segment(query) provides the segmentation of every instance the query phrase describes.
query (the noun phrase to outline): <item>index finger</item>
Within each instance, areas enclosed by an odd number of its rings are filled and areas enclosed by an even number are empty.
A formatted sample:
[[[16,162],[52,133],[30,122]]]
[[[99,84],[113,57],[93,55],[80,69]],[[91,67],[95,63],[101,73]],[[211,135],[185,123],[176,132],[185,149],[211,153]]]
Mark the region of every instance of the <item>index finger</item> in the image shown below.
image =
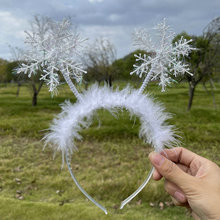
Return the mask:
[[[194,153],[193,152],[182,147],[174,147],[176,148],[169,149],[165,149],[163,150],[165,151],[160,153],[168,159],[176,163],[178,163],[188,166],[186,167],[190,167],[190,165],[195,158],[203,159],[200,156]]]

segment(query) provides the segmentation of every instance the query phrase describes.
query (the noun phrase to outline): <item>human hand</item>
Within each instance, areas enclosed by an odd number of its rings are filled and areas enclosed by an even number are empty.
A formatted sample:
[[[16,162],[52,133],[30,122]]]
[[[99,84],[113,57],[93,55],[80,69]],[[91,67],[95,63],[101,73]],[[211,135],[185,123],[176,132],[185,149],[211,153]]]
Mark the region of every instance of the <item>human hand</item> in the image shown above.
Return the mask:
[[[220,169],[218,165],[213,162],[194,153],[184,148],[178,147],[171,149],[166,149],[161,153],[152,152],[149,154],[149,158],[152,164],[155,168],[153,175],[153,180],[160,180],[163,176],[165,179],[165,189],[171,196],[175,204],[180,206],[184,206],[190,209],[195,220],[196,219],[200,219],[204,220],[211,219],[220,220]]]

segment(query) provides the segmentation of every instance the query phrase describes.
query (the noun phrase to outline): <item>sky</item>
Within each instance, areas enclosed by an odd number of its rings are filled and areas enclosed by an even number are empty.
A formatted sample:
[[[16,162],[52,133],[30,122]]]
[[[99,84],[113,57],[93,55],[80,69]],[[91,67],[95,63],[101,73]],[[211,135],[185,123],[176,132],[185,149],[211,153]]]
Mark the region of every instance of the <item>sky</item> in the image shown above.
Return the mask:
[[[73,21],[77,26],[79,31],[87,38],[91,41],[100,36],[107,38],[115,45],[117,52],[117,56],[119,59],[135,49],[132,45],[132,34],[136,28],[144,27],[149,29],[153,27],[159,22],[166,18],[168,23],[177,34],[183,31],[195,35],[201,35],[204,29],[209,22],[220,15],[220,0],[0,0],[0,58],[11,60],[12,57],[9,45],[13,47],[25,48],[24,40],[25,36],[24,31],[30,29],[30,22],[34,15],[38,15],[47,16],[59,21],[68,16],[72,17]]]

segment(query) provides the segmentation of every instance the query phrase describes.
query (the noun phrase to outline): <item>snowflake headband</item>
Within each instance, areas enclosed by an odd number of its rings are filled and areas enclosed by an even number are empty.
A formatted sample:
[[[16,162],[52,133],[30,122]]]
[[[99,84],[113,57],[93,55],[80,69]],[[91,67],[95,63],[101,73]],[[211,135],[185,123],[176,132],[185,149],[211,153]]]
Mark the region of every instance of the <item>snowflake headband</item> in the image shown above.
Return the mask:
[[[63,36],[52,35],[48,37],[48,44],[44,43],[44,57],[40,56],[37,61],[31,64],[23,64],[18,71],[32,74],[40,67],[43,71],[41,79],[46,81],[49,87],[49,91],[53,92],[59,83],[58,72],[62,73],[64,78],[77,99],[77,103],[71,104],[69,101],[62,105],[62,111],[53,121],[50,127],[49,132],[44,138],[46,144],[50,144],[56,151],[62,151],[63,162],[67,163],[68,169],[74,182],[84,195],[107,214],[107,210],[90,196],[86,192],[80,185],[75,177],[71,168],[70,160],[70,156],[76,148],[75,141],[82,138],[79,133],[85,128],[89,127],[93,118],[95,112],[99,109],[105,109],[109,111],[116,111],[120,109],[126,109],[131,115],[135,115],[140,119],[141,127],[139,133],[140,137],[147,143],[151,144],[157,152],[161,152],[165,147],[175,146],[178,142],[172,125],[167,125],[166,120],[170,118],[170,114],[164,112],[164,108],[160,104],[156,103],[146,94],[142,94],[147,84],[152,80],[158,80],[163,92],[167,84],[172,83],[172,75],[176,76],[180,74],[190,73],[187,65],[183,63],[181,58],[188,55],[194,49],[189,45],[189,41],[182,38],[174,44],[172,42],[174,35],[164,21],[157,25],[156,29],[159,39],[158,47],[153,44],[150,36],[145,30],[137,31],[134,36],[135,45],[148,52],[153,52],[151,56],[143,55],[135,55],[141,65],[134,65],[134,70],[131,74],[136,74],[141,77],[146,76],[142,85],[138,91],[129,87],[120,91],[118,90],[114,91],[106,86],[100,88],[95,84],[86,91],[80,94],[70,78],[74,78],[79,82],[85,72],[75,60],[76,56],[72,56],[83,40],[77,35],[68,34],[68,38],[73,37],[74,46],[68,45]],[[153,173],[153,167],[147,177],[140,187],[130,196],[121,203],[121,209],[143,189],[150,179]],[[63,26],[69,26],[64,21]],[[51,47],[56,44],[55,48]]]

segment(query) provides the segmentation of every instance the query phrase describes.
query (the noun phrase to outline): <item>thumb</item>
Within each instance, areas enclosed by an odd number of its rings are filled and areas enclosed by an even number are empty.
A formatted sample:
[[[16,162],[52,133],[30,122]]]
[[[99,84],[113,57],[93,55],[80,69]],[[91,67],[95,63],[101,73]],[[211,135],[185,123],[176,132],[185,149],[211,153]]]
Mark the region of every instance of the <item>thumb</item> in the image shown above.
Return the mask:
[[[177,185],[183,192],[187,191],[187,188],[192,185],[192,182],[194,182],[194,178],[180,169],[176,164],[169,160],[165,157],[160,154],[155,152],[151,152],[149,155],[149,158],[152,164],[163,177]]]

